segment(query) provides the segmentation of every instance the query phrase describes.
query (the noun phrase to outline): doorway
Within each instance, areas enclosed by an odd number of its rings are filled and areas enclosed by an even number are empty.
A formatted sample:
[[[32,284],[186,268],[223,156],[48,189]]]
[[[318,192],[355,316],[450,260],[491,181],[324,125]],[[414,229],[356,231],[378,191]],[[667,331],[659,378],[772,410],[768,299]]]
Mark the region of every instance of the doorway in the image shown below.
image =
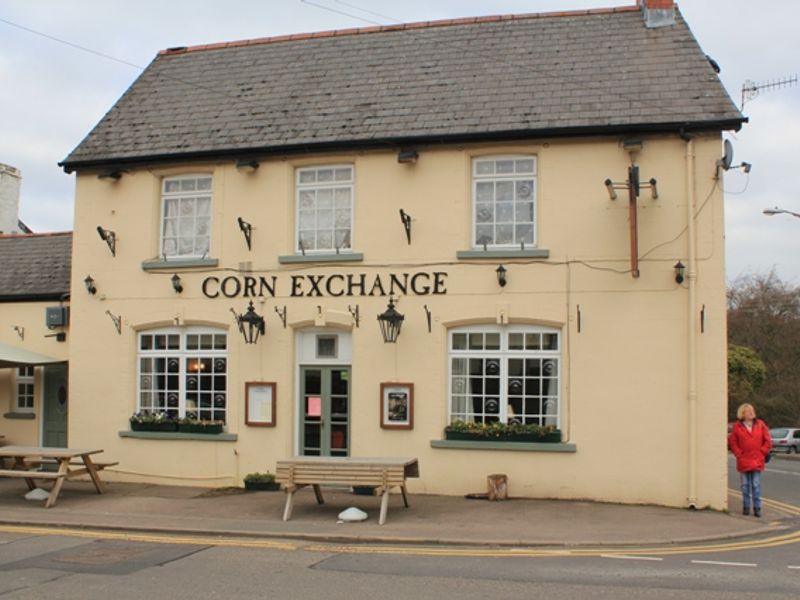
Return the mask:
[[[301,454],[305,456],[349,456],[350,368],[341,366],[329,367],[305,366],[300,369],[301,387],[300,391],[301,405],[301,419],[300,444]]]
[[[67,364],[57,364],[44,366],[43,372],[44,387],[43,396],[42,425],[42,445],[48,447],[67,447],[67,423],[68,405]]]

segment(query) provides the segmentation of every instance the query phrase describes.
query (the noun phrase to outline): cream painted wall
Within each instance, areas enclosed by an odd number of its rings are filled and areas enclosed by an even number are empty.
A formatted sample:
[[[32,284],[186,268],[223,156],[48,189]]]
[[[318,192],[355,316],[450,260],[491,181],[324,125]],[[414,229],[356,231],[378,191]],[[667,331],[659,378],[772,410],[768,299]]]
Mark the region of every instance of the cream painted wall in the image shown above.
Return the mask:
[[[70,335],[67,331],[67,342],[58,342],[52,337],[44,337],[64,329],[50,330],[46,327],[45,312],[46,307],[58,306],[57,300],[46,302],[16,302],[0,303],[0,343],[6,344],[53,358],[67,360]],[[34,419],[15,419],[4,417],[5,413],[14,412],[16,400],[16,369],[0,369],[0,435],[6,436],[0,441],[6,445],[40,445],[40,439],[43,385],[43,368],[35,368],[34,394]],[[15,326],[25,329],[23,340],[14,329]]]
[[[687,261],[686,144],[677,137],[646,138],[637,159],[643,180],[658,179],[659,200],[643,189],[639,204],[640,279],[630,277],[627,194],[612,202],[603,185],[604,179],[625,180],[629,158],[617,139],[552,140],[539,143],[420,148],[417,165],[398,165],[394,150],[264,159],[254,174],[239,173],[231,161],[168,168],[154,165],[129,171],[115,184],[99,180],[91,172],[78,175],[73,261],[70,438],[73,445],[101,446],[120,466],[109,477],[177,483],[238,484],[245,473],[269,469],[295,451],[297,378],[294,331],[316,324],[348,328],[352,336],[352,456],[413,455],[420,459],[422,479],[410,481],[413,492],[459,494],[484,490],[487,473],[507,472],[511,495],[686,505],[688,492],[687,283],[675,284],[673,264]],[[440,439],[447,420],[447,328],[467,323],[495,323],[499,311],[506,310],[512,323],[541,323],[562,329],[561,424],[566,440],[577,445],[576,453],[433,449],[429,441]],[[176,324],[209,324],[229,330],[228,431],[239,436],[233,443],[119,438],[136,406],[136,333],[143,328]],[[698,258],[698,310],[704,305],[704,333],[698,332],[698,505],[726,507],[725,416],[726,332],[722,193],[713,176],[721,148],[719,135],[695,138]],[[538,156],[538,246],[550,250],[549,259],[457,260],[456,251],[470,249],[472,214],[470,168],[473,156],[518,153]],[[294,168],[325,163],[355,165],[353,251],[365,253],[361,263],[281,265],[277,257],[294,253]],[[210,173],[214,176],[211,257],[219,259],[219,268],[144,271],[140,263],[158,256],[160,181],[166,174]],[[388,299],[379,297],[289,297],[291,275],[377,274],[447,271],[447,295],[402,296],[397,309],[407,316],[397,345],[383,344],[375,321]],[[244,311],[246,298],[204,298],[200,284],[205,277],[231,275],[251,262],[253,275],[277,275],[277,295],[255,303],[267,321],[267,334],[255,347],[243,344],[229,310]],[[415,427],[410,432],[379,428],[379,385],[386,380],[415,383]],[[244,381],[277,382],[277,426],[271,429],[244,425]],[[94,231],[99,224],[118,233],[117,258],[111,257]],[[413,217],[412,243],[408,245],[397,213],[401,207]],[[253,223],[253,249],[247,251],[236,217]],[[500,261],[508,268],[508,286],[499,288],[494,271]],[[90,297],[81,284],[87,273],[95,278],[99,294]],[[179,271],[185,290],[176,296],[168,279]],[[361,313],[360,327],[354,327],[347,308],[357,304]],[[284,329],[273,308],[286,306],[289,321]],[[106,310],[124,319],[119,336]],[[433,313],[433,328],[428,334],[424,305]]]

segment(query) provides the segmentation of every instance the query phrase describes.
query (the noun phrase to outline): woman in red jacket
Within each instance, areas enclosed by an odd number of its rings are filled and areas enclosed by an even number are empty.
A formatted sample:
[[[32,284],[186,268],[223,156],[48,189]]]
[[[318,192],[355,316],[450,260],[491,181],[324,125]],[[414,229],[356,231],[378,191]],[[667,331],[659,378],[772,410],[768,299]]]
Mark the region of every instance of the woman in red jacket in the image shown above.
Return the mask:
[[[740,478],[743,501],[743,514],[748,515],[750,511],[751,499],[755,517],[761,517],[761,472],[765,467],[765,458],[771,450],[772,442],[768,427],[762,420],[756,418],[755,410],[751,404],[745,403],[740,406],[737,411],[737,420],[728,438],[728,444],[737,461],[737,470],[740,474]]]

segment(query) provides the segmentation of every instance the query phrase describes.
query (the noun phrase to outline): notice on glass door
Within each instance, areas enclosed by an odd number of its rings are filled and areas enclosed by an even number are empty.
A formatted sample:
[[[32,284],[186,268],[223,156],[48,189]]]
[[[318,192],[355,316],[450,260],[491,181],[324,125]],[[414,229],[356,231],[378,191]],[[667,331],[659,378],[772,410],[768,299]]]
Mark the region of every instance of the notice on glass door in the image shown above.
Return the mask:
[[[317,396],[308,396],[307,399],[307,404],[306,415],[309,417],[321,417],[322,413],[322,406],[321,397]]]

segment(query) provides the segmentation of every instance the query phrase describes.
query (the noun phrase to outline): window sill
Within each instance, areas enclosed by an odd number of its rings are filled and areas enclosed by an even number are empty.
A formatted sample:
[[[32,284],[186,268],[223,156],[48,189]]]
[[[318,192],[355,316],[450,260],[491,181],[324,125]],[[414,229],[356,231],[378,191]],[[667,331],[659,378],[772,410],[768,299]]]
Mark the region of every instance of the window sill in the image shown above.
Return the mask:
[[[237,441],[239,435],[232,433],[211,434],[193,433],[167,432],[147,431],[135,431],[126,430],[118,432],[118,436],[122,438],[154,439],[167,440],[226,442]]]
[[[206,267],[217,267],[219,262],[218,259],[212,258],[189,258],[185,259],[179,258],[169,260],[163,260],[163,259],[143,261],[141,265],[143,271],[173,270],[179,268]]]
[[[8,412],[3,415],[4,418],[9,419],[32,420],[36,418],[35,413],[31,412],[17,412],[11,411],[13,412]]]
[[[283,255],[278,257],[278,263],[283,264],[312,263],[326,262],[324,263],[345,262],[362,262],[364,257],[363,253],[349,252],[344,252],[337,254],[318,254],[296,255]]]
[[[577,451],[576,445],[572,443],[552,443],[518,442],[484,441],[450,440],[431,440],[430,444],[432,448],[482,450],[518,451],[533,452],[574,453]]]
[[[549,258],[549,250],[538,248],[524,250],[511,248],[507,249],[488,249],[486,250],[478,249],[457,251],[457,259],[489,259],[493,260],[507,258],[540,258],[545,259]]]

